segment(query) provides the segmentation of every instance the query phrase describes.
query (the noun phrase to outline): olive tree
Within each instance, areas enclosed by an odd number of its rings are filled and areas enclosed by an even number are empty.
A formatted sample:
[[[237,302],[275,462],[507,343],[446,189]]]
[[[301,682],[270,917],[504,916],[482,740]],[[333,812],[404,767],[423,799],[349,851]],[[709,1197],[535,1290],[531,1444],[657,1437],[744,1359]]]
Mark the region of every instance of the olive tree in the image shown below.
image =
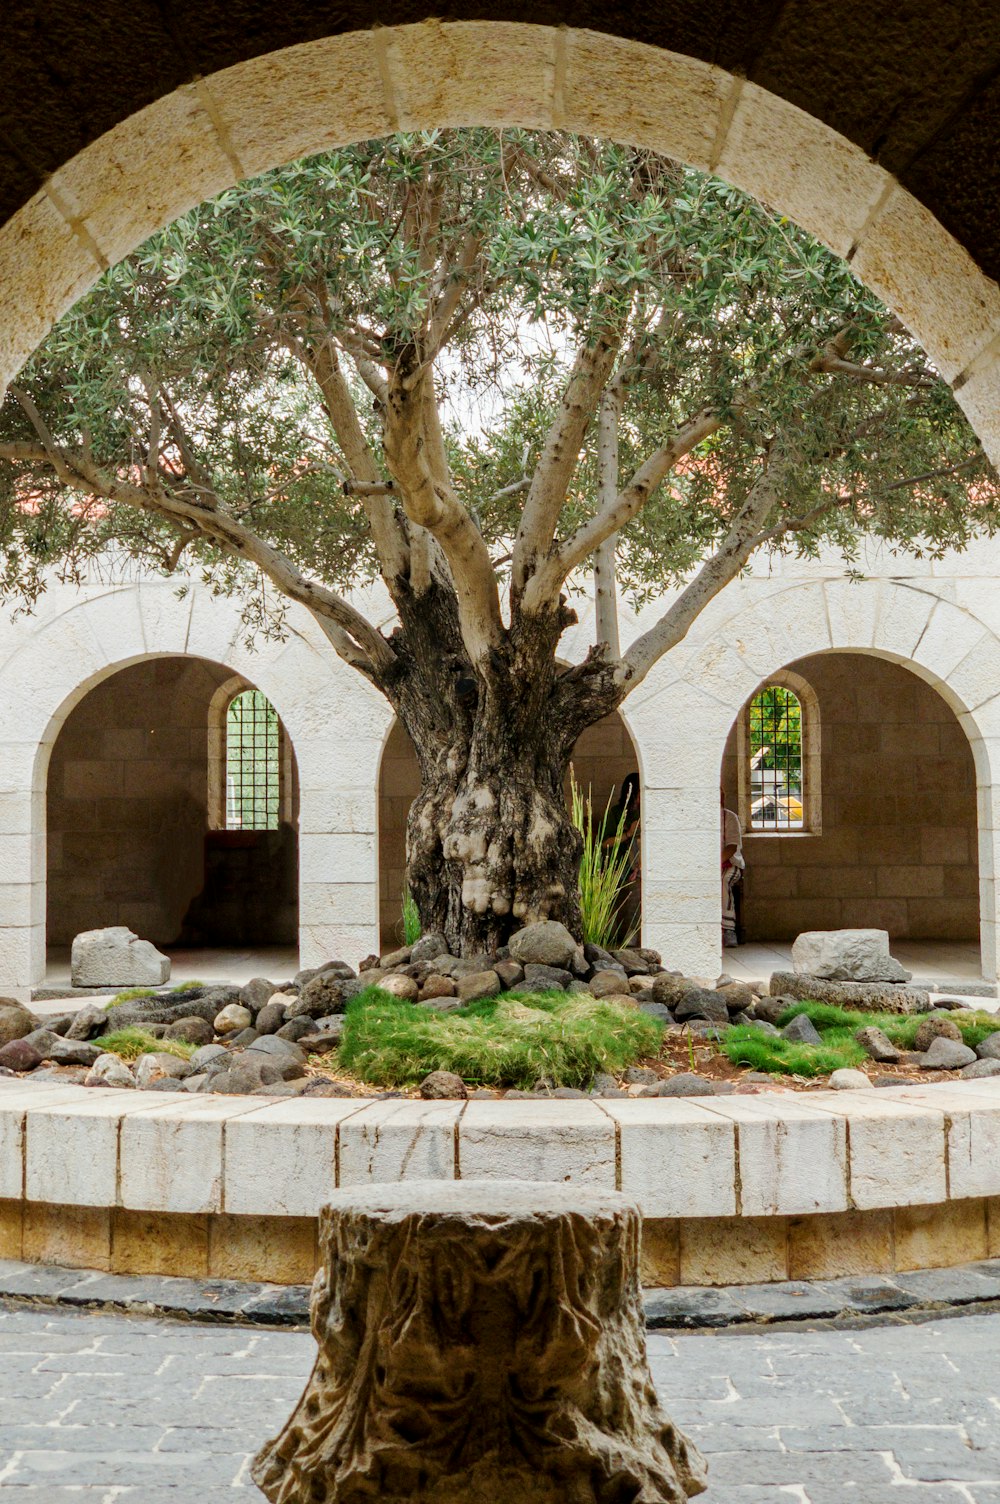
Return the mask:
[[[581,731],[620,705],[759,548],[810,553],[833,543],[851,564],[863,535],[937,554],[996,524],[998,486],[976,439],[918,345],[843,263],[786,221],[728,186],[641,151],[560,134],[473,130],[395,136],[306,160],[223,194],[172,225],[111,271],[57,328],[25,369],[0,410],[0,589],[28,606],[52,575],[73,580],[94,566],[202,573],[217,590],[241,593],[251,628],[276,632],[287,600],[311,611],[340,657],[386,697],[415,745],[422,783],[408,822],[408,881],[423,920],[466,954],[499,945],[521,923],[549,916],[576,928],[578,840],[563,799],[567,764]],[[596,637],[583,661],[564,666],[558,652],[580,590],[594,589]],[[617,621],[620,594],[659,604],[650,625],[623,649]],[[359,587],[380,580],[392,602],[393,624],[384,630]]]

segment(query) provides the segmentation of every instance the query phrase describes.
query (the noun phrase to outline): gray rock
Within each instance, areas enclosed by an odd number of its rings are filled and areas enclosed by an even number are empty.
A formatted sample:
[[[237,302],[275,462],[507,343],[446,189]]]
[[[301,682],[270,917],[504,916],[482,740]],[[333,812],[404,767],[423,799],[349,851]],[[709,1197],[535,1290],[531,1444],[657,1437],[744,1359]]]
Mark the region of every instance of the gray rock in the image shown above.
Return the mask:
[[[638,1006],[643,1013],[667,1025],[673,1023],[673,1016],[666,1005],[656,1002],[639,1001]]]
[[[100,1055],[90,1068],[84,1083],[87,1087],[104,1087],[130,1089],[136,1087],[136,1078],[128,1065],[115,1054],[109,1052]]]
[[[650,963],[638,950],[631,948],[624,948],[612,952],[613,959],[625,970],[627,976],[640,975],[648,975],[650,970]]]
[[[87,1042],[66,1040],[44,1028],[39,1028],[24,1037],[38,1052],[42,1060],[51,1062],[58,1065],[92,1066],[103,1052],[100,1048]]]
[[[380,957],[380,967],[384,970],[390,970],[407,965],[412,959],[412,947],[404,946],[386,954]]]
[[[266,1005],[277,990],[274,984],[266,978],[257,977],[252,979],[240,988],[240,1001],[254,1016]]]
[[[252,1027],[247,1027],[234,1034],[229,1034],[225,1036],[226,1042],[234,1048],[239,1049],[244,1048],[255,1041],[258,1036],[257,1031]]]
[[[597,1071],[593,1079],[591,1089],[592,1093],[596,1094],[606,1090],[617,1090],[618,1084],[615,1078],[609,1072]]]
[[[394,973],[387,975],[382,975],[379,986],[382,991],[393,997],[406,1002],[416,1002],[420,989],[415,979],[402,973]]]
[[[690,979],[671,972],[663,972],[654,977],[652,984],[654,1002],[673,1008],[687,992],[704,990],[699,984]]]
[[[216,1035],[235,1035],[252,1025],[253,1016],[249,1008],[242,1004],[233,1002],[227,1005],[217,1014],[213,1021],[213,1025]]]
[[[53,1032],[63,1032],[65,1038],[86,1041],[104,1032],[107,1024],[107,1010],[93,1004],[88,1004],[72,1016],[68,1028],[64,1031],[53,1030]]]
[[[453,997],[458,995],[458,987],[456,981],[452,978],[435,973],[431,973],[425,979],[420,989],[419,1000],[423,1002],[437,997]],[[518,966],[518,972],[523,970]]]
[[[428,1100],[459,1098],[464,1099],[468,1097],[468,1089],[462,1078],[457,1074],[442,1070],[437,1070],[430,1073],[421,1081],[419,1089],[421,1097]]]
[[[0,999],[0,1047],[15,1039],[24,1037],[40,1027],[40,1020],[21,1004],[11,999]]]
[[[354,1089],[346,1083],[338,1082],[326,1077],[314,1077],[305,1081],[302,1088],[301,1095],[307,1097],[350,1098],[356,1095]]]
[[[974,1062],[977,1058],[974,1051],[963,1044],[948,1038],[940,1036],[932,1040],[920,1063],[923,1069],[957,1070]]]
[[[565,926],[555,921],[546,920],[525,926],[510,937],[509,946],[510,957],[526,965],[532,963],[563,968],[571,967],[578,943]]]
[[[307,982],[302,988],[299,998],[299,1004],[303,1011],[315,1017],[319,1017],[343,1012],[349,987],[361,991],[367,983],[359,979],[341,978],[329,972],[323,972]]]
[[[285,1005],[277,1002],[269,1002],[258,1013],[255,1020],[255,1025],[258,1035],[264,1035],[276,1033],[286,1022]]]
[[[832,1072],[829,1078],[829,1087],[833,1090],[847,1090],[870,1089],[872,1084],[867,1075],[861,1070],[850,1068],[841,1068]]]
[[[980,1079],[1000,1075],[1000,1059],[992,1058],[980,1058],[962,1068],[960,1073],[963,1078],[970,1079]]]
[[[980,1059],[993,1059],[1000,1060],[1000,1031],[995,1031],[986,1036],[976,1047],[975,1052]]]
[[[540,991],[560,989],[565,991],[574,981],[573,973],[569,969],[536,962],[529,962],[524,964],[524,985],[533,990]]]
[[[841,929],[837,930],[803,932],[792,945],[792,960],[794,973],[833,980],[905,983],[912,977],[890,954],[888,931],[878,929]]]
[[[803,1013],[795,1016],[780,1032],[782,1037],[787,1041],[810,1045],[821,1045],[821,1036],[808,1016]]]
[[[160,986],[170,978],[170,960],[147,941],[142,940],[124,925],[82,932],[73,939],[71,950],[71,979],[74,986],[85,987],[118,986]]]
[[[716,995],[723,998],[732,1017],[751,1008],[756,1004],[758,995],[747,984],[728,980],[716,988]]]
[[[439,1013],[451,1013],[465,1006],[457,996],[448,997],[435,997],[420,1001],[418,1005],[422,1008]]]
[[[299,1044],[293,1040],[279,1035],[269,1035],[260,1037],[251,1044],[243,1054],[244,1059],[250,1056],[261,1056],[280,1061],[292,1060],[304,1065],[306,1058],[305,1052]]]
[[[780,1017],[788,1008],[793,1007],[802,1000],[785,996],[760,996],[754,1008],[754,1013],[756,1018],[776,1025]]]
[[[729,1012],[726,1000],[713,990],[707,989],[689,989],[679,996],[673,1008],[674,1017],[679,1023],[688,1020],[701,1019],[721,1025],[727,1025],[729,1021]]]
[[[621,996],[627,989],[627,976],[620,967],[613,970],[605,969],[595,972],[588,984],[588,990],[596,997]]]
[[[888,1012],[907,1014],[925,1012],[931,1005],[927,990],[886,982],[835,981],[811,975],[776,972],[770,978],[770,992],[773,997],[784,996],[796,1000],[806,999],[869,1012]]]
[[[582,1090],[576,1088],[564,1087],[559,1087],[550,1092],[551,1097],[558,1099],[587,1099],[589,1094]]]
[[[202,1072],[212,1061],[227,1061],[232,1058],[229,1051],[223,1046],[219,1044],[211,1043],[195,1050],[189,1060],[189,1064],[194,1072]]]
[[[647,1067],[631,1066],[626,1068],[623,1074],[623,1080],[629,1084],[640,1084],[644,1085],[655,1084],[660,1080],[656,1072]]]
[[[752,1018],[748,1020],[748,1026],[753,1028],[762,1033],[772,1037],[781,1037],[781,1032],[776,1025],[763,1018]]]
[[[432,961],[441,956],[448,954],[448,943],[444,935],[439,932],[431,932],[421,937],[410,949],[410,962]]]
[[[856,1031],[854,1037],[871,1059],[879,1063],[897,1063],[900,1057],[900,1052],[883,1030],[875,1026],[867,1026]]]
[[[711,1081],[692,1073],[684,1072],[673,1076],[666,1080],[660,1081],[657,1085],[644,1088],[639,1094],[642,1098],[651,1097],[699,1096],[714,1095]]]
[[[232,985],[217,988],[192,990],[179,999],[174,994],[169,1001],[162,998],[137,999],[108,1009],[106,1027],[108,1033],[133,1026],[147,1028],[152,1024],[169,1024],[186,1017],[199,1016],[211,1024],[223,1008],[239,1000],[239,989]]]
[[[0,1047],[0,1065],[11,1071],[21,1073],[35,1070],[46,1057],[28,1036],[12,1040]]]
[[[501,990],[501,981],[496,972],[492,969],[457,978],[457,995],[463,1005],[473,1001],[498,995]]]
[[[960,1029],[950,1018],[932,1016],[922,1020],[915,1033],[912,1048],[919,1053],[926,1052],[935,1038],[944,1038],[959,1043],[964,1043]]]
[[[193,1073],[189,1062],[166,1052],[150,1052],[140,1056],[135,1065],[135,1078],[138,1089],[158,1089],[158,1084],[165,1079],[182,1080]]]
[[[163,1038],[177,1040],[197,1046],[203,1046],[213,1042],[213,1027],[207,1021],[197,1016],[189,1016],[162,1026],[164,1030]]]
[[[199,1090],[229,1095],[252,1094],[262,1086],[273,1085],[282,1080],[285,1067],[279,1062],[263,1056],[252,1057],[249,1052],[235,1058],[228,1069],[207,1077],[204,1086]],[[289,1066],[303,1072],[303,1068],[290,1061]]]

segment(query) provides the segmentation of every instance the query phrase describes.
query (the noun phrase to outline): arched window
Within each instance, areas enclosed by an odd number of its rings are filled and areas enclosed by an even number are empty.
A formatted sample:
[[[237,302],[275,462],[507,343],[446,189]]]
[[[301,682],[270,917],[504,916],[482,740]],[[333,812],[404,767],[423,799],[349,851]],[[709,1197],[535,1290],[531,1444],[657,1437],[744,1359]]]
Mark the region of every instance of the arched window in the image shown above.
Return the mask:
[[[739,815],[744,832],[784,835],[819,834],[822,827],[820,710],[816,693],[803,675],[784,667],[772,675],[746,703],[737,721],[737,751],[739,767]]]
[[[279,828],[281,809],[281,741],[279,720],[275,708],[259,690],[247,689],[234,697],[228,706],[225,723],[225,829],[272,830]]]

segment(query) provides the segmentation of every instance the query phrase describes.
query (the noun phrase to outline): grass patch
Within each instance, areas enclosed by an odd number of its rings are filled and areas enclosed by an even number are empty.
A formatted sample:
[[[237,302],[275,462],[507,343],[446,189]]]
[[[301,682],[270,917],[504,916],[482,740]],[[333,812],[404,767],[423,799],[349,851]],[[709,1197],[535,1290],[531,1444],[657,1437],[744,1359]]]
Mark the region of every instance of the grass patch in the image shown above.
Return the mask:
[[[140,1028],[132,1026],[117,1030],[91,1041],[104,1051],[116,1054],[125,1061],[133,1061],[143,1054],[157,1052],[167,1053],[188,1060],[197,1046],[184,1041],[173,1039],[159,1039]]]
[[[869,1063],[869,1057],[854,1037],[858,1030],[870,1026],[880,1028],[899,1049],[912,1050],[919,1026],[926,1016],[858,1012],[819,1002],[803,1001],[789,1006],[778,1016],[777,1027],[783,1027],[799,1014],[806,1014],[822,1037],[821,1045],[809,1045],[786,1040],[765,1034],[751,1026],[733,1026],[722,1035],[721,1048],[733,1063],[764,1072],[812,1077],[824,1075],[841,1068],[857,1068]],[[989,1035],[1000,1030],[1000,1017],[984,1012],[962,1011],[949,1014],[958,1027],[966,1045],[973,1048]]]
[[[340,1063],[366,1081],[383,1086],[412,1086],[433,1070],[448,1070],[475,1086],[530,1088],[543,1077],[556,1085],[587,1089],[598,1071],[616,1073],[643,1056],[657,1054],[662,1042],[664,1026],[638,1009],[630,1009],[585,995],[551,991],[483,999],[446,1015],[391,997],[373,986],[349,1002],[339,1052]]]
[[[103,1005],[106,1011],[131,1001],[155,997],[156,993],[153,989],[144,987],[134,987],[119,992]]]
[[[199,988],[205,987],[207,984],[199,980],[190,980],[176,985],[169,989],[170,994],[184,993]]]

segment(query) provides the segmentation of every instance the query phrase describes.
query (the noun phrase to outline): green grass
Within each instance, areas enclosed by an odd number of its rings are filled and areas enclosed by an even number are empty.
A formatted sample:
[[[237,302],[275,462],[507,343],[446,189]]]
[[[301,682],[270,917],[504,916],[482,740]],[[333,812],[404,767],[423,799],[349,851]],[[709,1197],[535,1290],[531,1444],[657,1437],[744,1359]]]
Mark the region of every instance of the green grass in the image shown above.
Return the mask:
[[[135,987],[121,991],[104,1004],[105,1011],[132,1001],[154,997],[156,993],[152,988]]]
[[[117,1030],[91,1041],[105,1052],[113,1053],[126,1061],[131,1061],[146,1053],[161,1052],[187,1059],[194,1053],[195,1045],[176,1039],[160,1039],[135,1026]]]
[[[629,897],[630,877],[634,859],[634,840],[624,841],[626,814],[623,810],[615,829],[610,827],[613,790],[602,816],[595,818],[589,793],[585,796],[577,784],[571,767],[571,804],[572,820],[581,837],[582,846],[578,878],[583,941],[596,944],[606,949],[613,949],[627,942],[629,937],[624,933],[624,916]]]
[[[444,1015],[368,988],[349,1003],[339,1053],[339,1064],[375,1086],[413,1086],[432,1070],[451,1070],[471,1085],[530,1088],[542,1077],[558,1085],[587,1089],[598,1071],[618,1072],[641,1057],[658,1053],[664,1027],[646,1014],[582,994],[551,991],[484,999]]]
[[[184,993],[197,988],[205,987],[207,984],[199,980],[190,980],[176,985],[169,990],[171,994]]]
[[[783,1027],[799,1014],[806,1013],[822,1037],[821,1045],[807,1045],[774,1037],[748,1026],[733,1026],[725,1032],[720,1047],[732,1062],[763,1072],[811,1077],[828,1074],[834,1069],[863,1066],[870,1059],[854,1037],[858,1030],[868,1026],[879,1027],[898,1048],[912,1050],[917,1030],[926,1015],[906,1015],[856,1012],[817,1002],[803,1001],[789,1006],[777,1019],[778,1027]],[[972,1049],[989,1035],[1000,1030],[1000,1018],[989,1013],[960,1011],[949,1015],[957,1025],[966,1044]]]
[[[404,946],[413,946],[421,937],[421,922],[418,908],[408,886],[404,886],[402,898],[402,934]]]

